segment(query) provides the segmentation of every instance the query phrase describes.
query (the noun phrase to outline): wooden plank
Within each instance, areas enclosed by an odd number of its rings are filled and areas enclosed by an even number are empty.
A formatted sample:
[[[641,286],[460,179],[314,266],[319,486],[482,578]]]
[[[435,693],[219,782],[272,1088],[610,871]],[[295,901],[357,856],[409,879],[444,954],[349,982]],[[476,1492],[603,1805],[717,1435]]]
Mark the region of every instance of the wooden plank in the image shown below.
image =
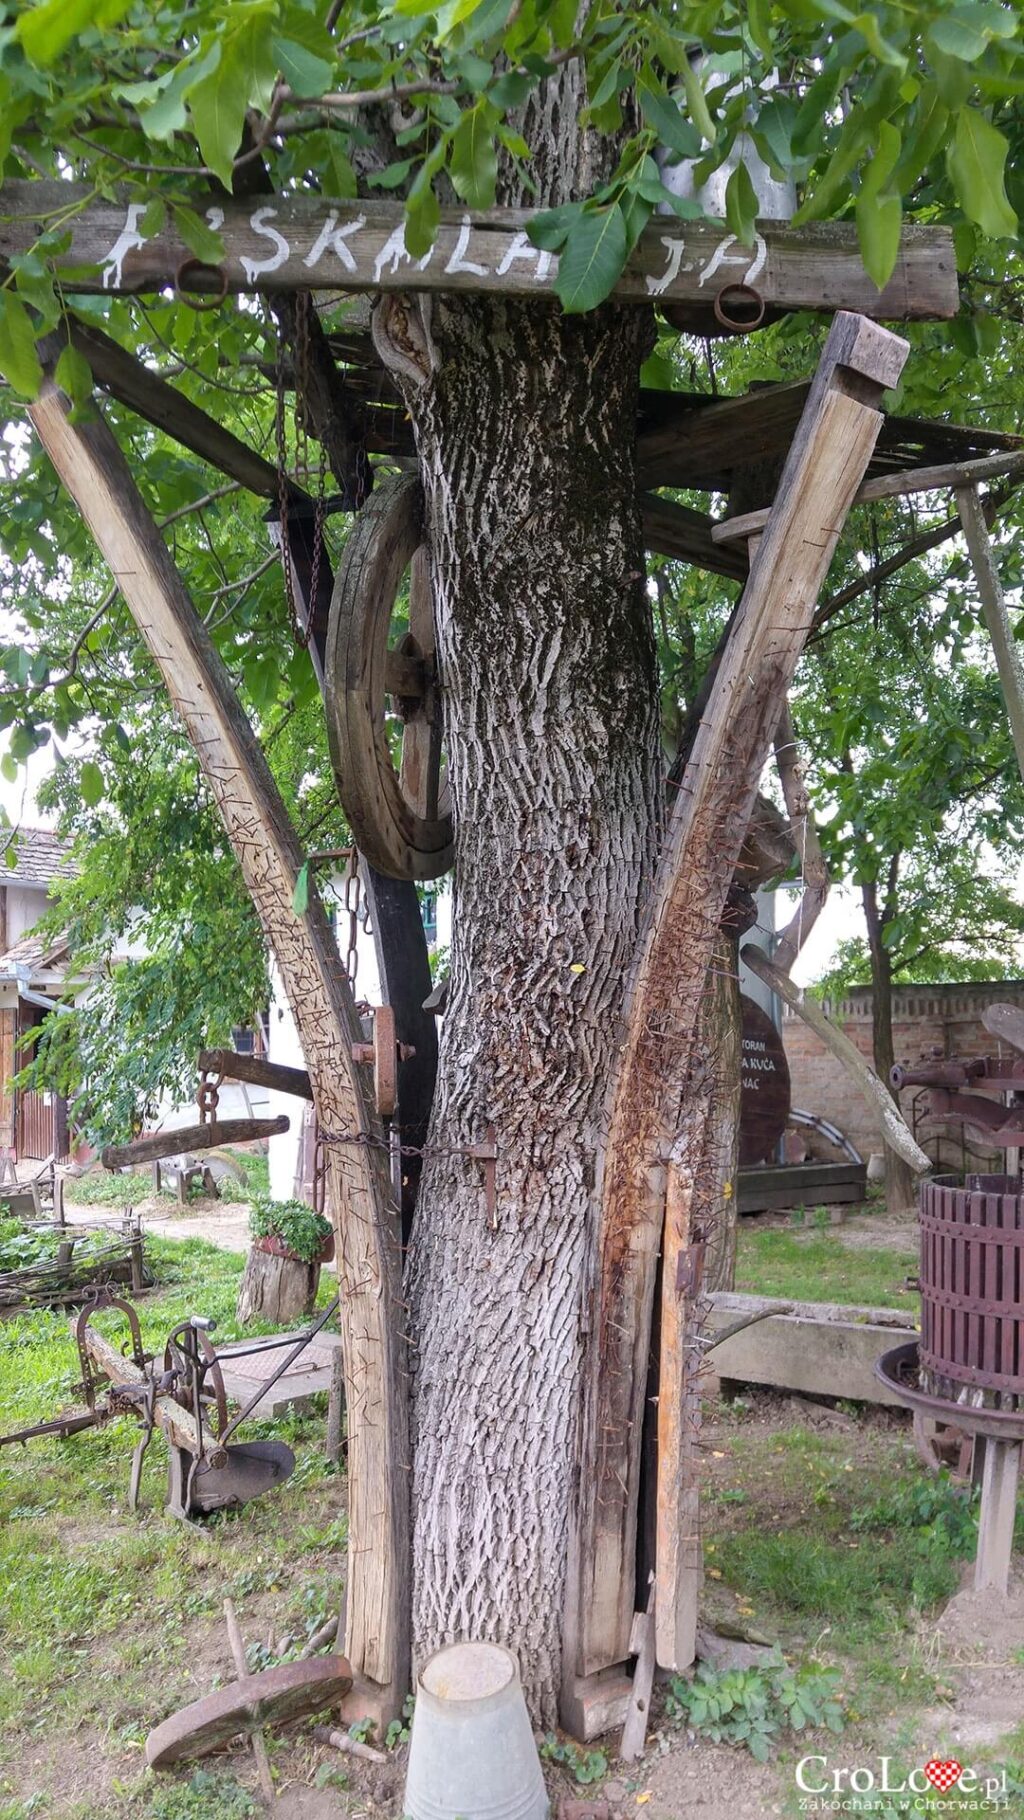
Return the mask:
[[[443,210],[436,242],[425,258],[413,259],[405,250],[403,205],[382,199],[345,201],[304,194],[235,200],[194,195],[191,204],[222,237],[226,252],[220,271],[209,271],[206,290],[229,292],[431,290],[500,292],[523,296],[552,294],[558,257],[532,247],[527,235],[529,212]],[[647,225],[615,290],[618,299],[640,303],[685,302],[708,305],[726,283],[755,283],[768,308],[788,310],[856,310],[882,319],[941,318],[955,315],[959,301],[951,232],[944,227],[905,227],[892,279],[879,291],[863,268],[856,229],[848,223],[816,223],[800,229],[763,221],[749,250],[713,221],[685,222],[660,216]],[[191,253],[172,225],[147,240],[139,231],[146,204],[135,199],[95,197],[86,187],[62,182],[20,181],[0,188],[0,259],[30,250],[43,223],[50,229],[59,221],[71,239],[58,267],[68,291],[128,294],[167,289]],[[188,281],[199,289],[203,276],[193,270]]]
[[[1024,779],[1024,668],[996,564],[992,545],[977,486],[970,485],[956,488],[957,506],[977,583],[984,617],[992,644],[1019,767]]]
[[[1004,1596],[1007,1592],[1012,1555],[1017,1493],[1021,1463],[1021,1442],[1006,1442],[987,1435],[985,1443],[978,1540],[974,1580],[974,1591],[990,1589]]]
[[[1024,451],[1009,452],[982,457],[975,461],[956,462],[925,468],[912,468],[878,476],[864,482],[858,490],[855,504],[869,503],[883,499],[951,488],[964,489],[974,493],[978,482],[984,478],[1014,477],[1024,472]],[[745,540],[762,529],[767,521],[768,509],[763,509],[716,522],[711,526],[711,538],[717,544]]]
[[[699,1523],[699,1445],[700,1398],[697,1383],[697,1283],[686,1279],[687,1256],[693,1257],[691,1219],[693,1184],[689,1175],[668,1164],[662,1262],[662,1282],[657,1429],[656,1560],[655,1650],[658,1667],[677,1672],[689,1667],[694,1660],[701,1567]]]
[[[201,1050],[198,1059],[199,1072],[220,1075],[225,1079],[248,1082],[312,1101],[313,1093],[309,1076],[306,1070],[271,1062],[264,1057],[243,1054],[227,1049]]]
[[[649,551],[683,560],[696,566],[741,581],[746,579],[749,568],[746,549],[718,545],[713,538],[713,520],[707,515],[674,501],[661,498],[655,493],[645,493],[640,498],[645,546]]]
[[[279,488],[277,469],[159,375],[150,372],[144,364],[96,326],[69,317],[68,330],[72,343],[89,363],[96,381],[122,404],[258,496],[277,500]]]
[[[868,403],[897,381],[908,351],[905,342],[859,317],[839,315],[831,329],[724,654],[675,800],[630,982],[618,1071],[610,1086],[606,1135],[598,1161],[596,1271],[588,1344],[581,1444],[581,1498],[566,1626],[577,1642],[577,1670],[584,1675],[624,1658],[633,1608],[635,1543],[643,1402],[657,1251],[664,1211],[664,1161],[678,1134],[706,973],[761,773],[829,562],[878,435],[882,415]]]
[[[353,1698],[375,1699],[379,1713],[399,1710],[408,1681],[408,1438],[402,1341],[399,1224],[391,1199],[381,1130],[351,1049],[362,1036],[353,996],[339,964],[333,933],[316,891],[302,916],[291,907],[303,853],[261,749],[241,710],[225,668],[185,589],[101,412],[73,424],[70,403],[48,377],[29,411],[41,441],[114,574],[193,743],[280,971],[316,1092],[316,1108],[322,1131],[339,1134],[328,1150],[328,1202],[335,1222],[345,1357],[349,1439],[349,1535],[348,1652],[360,1682]],[[59,357],[63,338],[54,335],[41,348],[48,370]]]
[[[93,1364],[114,1384],[146,1385],[149,1381],[146,1374],[130,1358],[123,1355],[116,1344],[91,1325],[86,1326],[84,1338],[85,1347]],[[197,1452],[199,1440],[195,1416],[168,1395],[157,1397],[154,1402],[154,1418],[170,1442],[193,1453]],[[216,1449],[214,1436],[203,1422],[203,1439],[208,1452]],[[74,1334],[77,1322],[71,1326]]]
[[[126,1144],[106,1146],[101,1152],[100,1161],[105,1168],[114,1170],[189,1152],[250,1142],[287,1132],[290,1120],[284,1115],[268,1119],[244,1119],[213,1121],[188,1127],[163,1130],[142,1136]]]

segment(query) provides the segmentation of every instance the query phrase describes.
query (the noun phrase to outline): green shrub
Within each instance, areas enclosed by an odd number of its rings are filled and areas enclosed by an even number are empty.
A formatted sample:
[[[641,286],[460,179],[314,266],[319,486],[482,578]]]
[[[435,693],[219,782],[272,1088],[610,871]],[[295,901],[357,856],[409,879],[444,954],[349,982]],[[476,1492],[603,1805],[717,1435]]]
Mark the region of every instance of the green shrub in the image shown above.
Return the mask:
[[[836,1732],[842,1731],[844,1720],[838,1697],[840,1671],[809,1666],[793,1670],[777,1650],[761,1667],[720,1671],[701,1663],[691,1681],[673,1677],[665,1707],[670,1718],[678,1718],[715,1743],[722,1742],[745,1746],[758,1761],[766,1761],[782,1733],[824,1725]]]
[[[255,1195],[251,1203],[249,1226],[253,1239],[276,1236],[303,1261],[310,1263],[316,1259],[332,1230],[330,1222],[322,1215],[297,1200],[276,1201],[265,1195]]]

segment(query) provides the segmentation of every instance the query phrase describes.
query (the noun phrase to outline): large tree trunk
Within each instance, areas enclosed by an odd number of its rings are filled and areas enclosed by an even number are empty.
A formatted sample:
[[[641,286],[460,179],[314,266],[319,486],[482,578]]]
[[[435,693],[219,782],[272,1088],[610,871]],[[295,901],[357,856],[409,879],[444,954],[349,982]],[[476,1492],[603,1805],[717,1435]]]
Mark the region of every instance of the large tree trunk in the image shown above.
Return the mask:
[[[634,456],[638,371],[647,331],[643,315],[606,308],[585,319],[496,299],[438,299],[427,323],[401,300],[378,310],[377,343],[404,378],[425,488],[456,837],[456,908],[450,997],[442,1027],[438,1094],[412,1241],[408,1278],[413,1357],[414,1646],[418,1657],[452,1637],[497,1638],[518,1652],[534,1718],[553,1720],[559,1687],[567,1544],[576,1468],[585,1271],[594,1161],[629,963],[655,862],[660,816],[654,646],[636,496]],[[497,1195],[488,1203],[485,1166],[463,1154],[495,1127]]]

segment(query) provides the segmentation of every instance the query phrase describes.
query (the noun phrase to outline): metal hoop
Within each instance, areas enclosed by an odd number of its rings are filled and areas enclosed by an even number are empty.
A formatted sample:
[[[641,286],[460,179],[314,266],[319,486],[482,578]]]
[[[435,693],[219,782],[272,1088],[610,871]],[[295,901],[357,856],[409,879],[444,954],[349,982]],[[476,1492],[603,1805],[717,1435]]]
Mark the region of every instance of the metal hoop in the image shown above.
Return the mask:
[[[188,307],[200,312],[209,311],[218,307],[225,301],[228,293],[228,275],[224,266],[212,264],[195,256],[189,256],[180,262],[176,270],[174,281],[175,292]],[[209,296],[203,297],[186,288],[185,277],[199,273],[213,274],[218,281],[219,289]]]
[[[753,287],[744,283],[731,283],[722,287],[715,297],[713,307],[716,320],[723,328],[733,333],[748,333],[759,327],[764,321],[766,310],[765,302],[758,291]],[[734,310],[737,304],[751,307],[755,312],[751,318],[739,317],[729,311]]]

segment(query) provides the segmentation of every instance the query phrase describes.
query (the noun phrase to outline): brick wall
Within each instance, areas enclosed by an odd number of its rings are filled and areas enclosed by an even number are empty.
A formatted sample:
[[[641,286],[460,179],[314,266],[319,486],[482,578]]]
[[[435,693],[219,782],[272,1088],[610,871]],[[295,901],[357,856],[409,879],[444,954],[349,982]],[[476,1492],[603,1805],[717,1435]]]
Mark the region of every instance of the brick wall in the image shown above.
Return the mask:
[[[893,991],[893,1033],[896,1061],[912,1064],[939,1056],[973,1057],[1009,1053],[982,1028],[981,1013],[992,1003],[1007,1002],[1024,1007],[1024,980],[1007,981],[911,986]],[[783,1039],[791,1074],[793,1107],[814,1113],[839,1127],[864,1157],[881,1148],[881,1125],[838,1063],[797,1015],[784,1009]],[[913,1106],[917,1089],[910,1088],[900,1097],[904,1116],[938,1165],[961,1168],[960,1128],[953,1125],[934,1126],[924,1117],[925,1097]],[[870,988],[856,988],[848,997],[824,1005],[827,1012],[870,1061],[872,1053]]]

